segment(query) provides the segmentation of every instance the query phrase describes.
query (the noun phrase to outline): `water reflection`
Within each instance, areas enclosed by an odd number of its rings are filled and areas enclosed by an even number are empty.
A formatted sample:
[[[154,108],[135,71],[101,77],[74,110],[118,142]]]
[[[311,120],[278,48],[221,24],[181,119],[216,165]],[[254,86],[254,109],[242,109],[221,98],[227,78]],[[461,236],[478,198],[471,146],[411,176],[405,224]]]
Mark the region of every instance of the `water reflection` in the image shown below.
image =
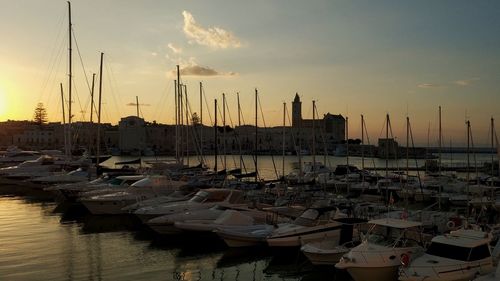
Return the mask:
[[[268,248],[228,249],[221,240],[212,234],[206,235],[159,236],[138,223],[133,216],[92,216],[79,205],[58,205],[50,202],[31,200],[24,197],[0,196],[0,246],[0,275],[3,280],[40,280],[40,276],[47,280],[245,280],[299,280],[312,274],[309,280],[317,280],[325,278],[313,279],[323,274],[332,280],[331,272],[311,269],[297,253],[277,255]]]

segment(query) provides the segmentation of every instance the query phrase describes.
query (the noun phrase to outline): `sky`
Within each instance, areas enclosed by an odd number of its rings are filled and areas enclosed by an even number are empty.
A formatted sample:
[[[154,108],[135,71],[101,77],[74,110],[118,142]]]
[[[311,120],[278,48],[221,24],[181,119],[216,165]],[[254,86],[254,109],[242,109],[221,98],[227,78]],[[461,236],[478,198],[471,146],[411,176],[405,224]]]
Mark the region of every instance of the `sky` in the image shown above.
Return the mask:
[[[406,142],[405,116],[409,117],[416,144],[436,144],[438,136],[438,106],[442,107],[443,143],[462,146],[466,141],[465,121],[470,119],[475,145],[489,146],[490,118],[500,119],[500,1],[345,1],[323,0],[306,1],[292,0],[258,1],[74,0],[72,4],[73,39],[73,121],[88,121],[90,114],[90,89],[92,73],[99,73],[99,53],[104,52],[102,91],[102,122],[116,123],[123,117],[136,114],[135,99],[139,99],[140,115],[148,121],[172,124],[174,119],[174,69],[178,63],[182,70],[182,81],[186,84],[192,112],[200,112],[199,81],[204,85],[204,123],[209,124],[208,108],[212,119],[215,97],[222,104],[223,92],[227,100],[228,123],[237,124],[237,93],[239,93],[244,123],[252,123],[254,119],[254,93],[257,88],[264,118],[259,114],[259,125],[277,126],[282,124],[284,101],[291,117],[291,104],[296,92],[301,97],[303,118],[312,119],[312,101],[315,99],[319,115],[329,112],[349,117],[349,138],[360,137],[360,114],[364,115],[371,142],[385,135],[383,127],[386,114],[390,115],[393,134],[401,144]],[[68,10],[66,0],[2,0],[0,15],[0,120],[31,120],[37,103],[42,102],[47,109],[50,121],[62,121],[60,82],[68,105],[68,31]]]

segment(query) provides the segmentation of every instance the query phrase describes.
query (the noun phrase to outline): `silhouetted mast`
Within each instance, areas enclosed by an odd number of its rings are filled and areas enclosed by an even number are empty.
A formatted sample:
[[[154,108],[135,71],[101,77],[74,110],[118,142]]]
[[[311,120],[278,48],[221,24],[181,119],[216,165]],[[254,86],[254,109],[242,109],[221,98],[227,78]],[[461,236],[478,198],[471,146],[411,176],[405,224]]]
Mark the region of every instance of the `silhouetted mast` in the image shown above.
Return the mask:
[[[215,99],[214,102],[215,113],[214,128],[214,143],[215,141],[214,148],[214,161],[215,161],[214,165],[214,169],[217,174],[218,166],[218,137],[217,118],[218,111],[217,106],[217,99]]]
[[[69,136],[68,141],[68,149],[67,153],[70,153],[66,156],[69,157],[71,156],[72,146],[72,136],[71,132],[72,114],[72,31],[71,8],[71,4],[68,0],[68,17],[69,21],[68,32],[69,37],[68,40],[68,70],[69,68],[68,81],[69,102],[68,107],[68,132]]]
[[[200,155],[201,163],[202,165],[204,161],[203,150],[203,100],[203,89],[202,82],[199,82],[200,90],[200,94],[199,99],[200,97],[200,117],[199,121],[200,129]]]
[[[139,110],[139,105],[138,96],[136,96],[136,109],[137,115],[135,116],[140,117]]]
[[[178,163],[179,163],[179,154],[178,149],[179,143],[178,139],[179,133],[179,129],[178,110],[178,103],[179,105],[178,98],[178,92],[177,94],[178,89],[177,82],[179,80],[174,80],[174,88],[175,108],[175,158]]]
[[[239,94],[237,91],[237,95],[238,113],[238,126],[240,130],[241,128],[241,108],[239,96]],[[240,172],[242,169],[242,165],[243,161],[242,154],[241,142],[240,141],[239,148],[239,166]]]
[[[494,127],[494,120],[495,119],[491,118],[491,175],[493,178],[494,174],[494,150],[494,136],[495,132]],[[491,186],[493,186],[493,181],[491,181]]]
[[[95,78],[96,73],[93,73],[92,76],[91,96],[90,122],[89,137],[89,154],[92,154],[92,150],[93,134],[92,130],[93,128],[93,119],[94,101],[94,96]]]
[[[67,135],[66,124],[65,111],[64,100],[63,87],[62,83],[60,83],[60,87],[62,107],[63,125],[64,143],[65,151],[65,155],[69,156],[69,148],[67,144]]]
[[[282,139],[282,176],[284,180],[285,174],[285,135],[286,117],[286,102],[284,102],[283,105],[283,120]]]
[[[258,91],[259,90],[255,89],[255,152],[254,150],[255,156],[254,162],[255,164],[255,182],[259,181],[258,180],[258,156],[257,158],[258,152]]]
[[[364,117],[365,116],[361,115],[361,159],[362,157],[361,162],[362,170],[364,170]],[[364,173],[363,174],[364,176]]]
[[[98,107],[98,111],[97,138],[96,159],[96,166],[98,166],[100,162],[100,139],[101,141],[100,134],[101,114],[102,94],[102,86],[103,66],[103,57],[104,53],[101,52],[100,61],[100,67],[99,88]]]
[[[439,143],[439,160],[438,171],[439,177],[441,174],[441,168],[442,162],[441,157],[442,159],[442,132],[441,115],[441,106],[439,106],[439,135],[438,139]]]
[[[189,120],[188,101],[187,89],[187,85],[183,85],[185,98],[185,104],[186,128],[185,132],[186,140],[186,160],[188,167],[189,165]]]
[[[312,129],[312,155],[313,159],[312,168],[313,173],[315,173],[316,169],[315,170],[316,164],[316,148],[315,150],[316,145],[315,128],[315,100],[312,101],[313,110]]]
[[[224,169],[227,169],[227,162],[226,139],[226,100],[224,92],[222,95],[223,101],[223,117],[222,115],[223,121],[223,155],[224,153],[223,160],[223,165]]]

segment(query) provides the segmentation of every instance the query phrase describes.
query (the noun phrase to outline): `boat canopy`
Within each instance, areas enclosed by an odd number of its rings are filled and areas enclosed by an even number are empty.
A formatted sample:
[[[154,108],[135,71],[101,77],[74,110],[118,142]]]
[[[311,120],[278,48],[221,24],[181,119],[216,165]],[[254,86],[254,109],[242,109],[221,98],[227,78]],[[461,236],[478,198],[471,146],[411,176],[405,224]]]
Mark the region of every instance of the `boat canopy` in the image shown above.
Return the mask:
[[[455,231],[451,231],[450,234],[437,236],[433,238],[431,242],[434,243],[434,242],[439,243],[470,248],[473,248],[483,244],[487,244],[491,241],[491,236],[485,232],[474,230],[470,230],[460,229]]]

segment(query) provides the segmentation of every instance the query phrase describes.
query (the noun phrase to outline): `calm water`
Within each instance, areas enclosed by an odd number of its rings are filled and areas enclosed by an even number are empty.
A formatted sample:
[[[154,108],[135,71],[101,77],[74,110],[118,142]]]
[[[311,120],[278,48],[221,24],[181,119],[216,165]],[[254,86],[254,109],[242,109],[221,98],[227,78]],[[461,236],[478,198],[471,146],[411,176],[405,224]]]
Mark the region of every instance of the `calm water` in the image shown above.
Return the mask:
[[[15,188],[2,186],[0,198],[0,280],[189,280],[350,280],[345,274],[335,274],[332,267],[317,268],[312,266],[297,251],[285,253],[275,253],[266,248],[260,248],[248,250],[235,250],[226,248],[216,237],[179,237],[161,238],[137,226],[131,217],[105,217],[91,216],[80,208],[59,206],[52,202],[41,201],[39,194],[35,197],[27,195],[10,195]]]
[[[261,177],[267,180],[274,179],[283,174],[283,156],[259,156],[258,161],[258,167]],[[336,165],[349,163],[350,165],[354,165],[360,168],[362,167],[362,157],[349,157],[348,162],[346,157],[326,156],[326,162],[324,156],[318,155],[315,161],[324,163],[328,166],[332,167],[336,167]],[[455,154],[442,153],[442,165],[450,167],[466,167],[467,155],[462,153],[453,153]],[[470,165],[473,166],[476,162],[478,166],[482,166],[486,162],[491,163],[492,154],[477,154],[475,156],[470,154]],[[381,168],[385,167],[386,163],[385,159],[373,158],[365,158],[364,163],[365,167],[374,167]],[[225,159],[227,170],[239,167],[239,155],[227,155]],[[298,162],[298,156],[285,156],[284,161],[285,174],[289,173],[293,168],[292,164]],[[114,167],[114,162],[136,159],[138,157],[129,156],[122,157],[114,156],[102,164],[109,167]],[[406,166],[406,159],[388,160],[388,166],[403,171]],[[243,162],[248,171],[254,171],[254,166],[253,157],[249,155],[243,155]],[[422,167],[425,163],[425,159],[409,159],[408,163],[409,167]],[[213,156],[205,156],[205,163],[212,169],[215,161]],[[224,156],[218,157],[218,170],[222,170],[224,166]],[[199,163],[199,159],[193,156],[189,158],[189,165],[195,165]],[[174,159],[171,157],[144,157],[143,160],[166,159]],[[312,162],[313,157],[309,155],[301,157],[303,162]],[[494,162],[498,159],[497,155],[493,155]]]

